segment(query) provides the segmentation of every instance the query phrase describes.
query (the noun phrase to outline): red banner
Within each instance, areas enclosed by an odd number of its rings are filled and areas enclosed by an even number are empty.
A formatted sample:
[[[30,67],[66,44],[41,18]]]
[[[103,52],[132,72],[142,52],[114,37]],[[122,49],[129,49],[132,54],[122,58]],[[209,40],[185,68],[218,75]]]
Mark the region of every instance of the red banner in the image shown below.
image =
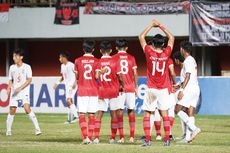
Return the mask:
[[[56,24],[67,25],[79,24],[79,5],[76,3],[57,3],[56,6],[56,10],[55,19],[54,23]]]
[[[10,8],[9,4],[0,4],[0,12],[9,12],[9,6]]]

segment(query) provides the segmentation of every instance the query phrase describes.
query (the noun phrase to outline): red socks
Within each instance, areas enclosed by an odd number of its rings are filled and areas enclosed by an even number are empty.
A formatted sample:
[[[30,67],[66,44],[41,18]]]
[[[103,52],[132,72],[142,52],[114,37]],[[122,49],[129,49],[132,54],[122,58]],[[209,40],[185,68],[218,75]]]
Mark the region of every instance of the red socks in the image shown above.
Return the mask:
[[[85,115],[80,115],[79,118],[79,123],[81,130],[82,134],[81,134],[84,139],[86,139],[87,135],[87,127]]]
[[[101,120],[102,119],[99,118],[95,119],[95,123],[94,136],[95,140],[96,138],[99,139],[99,137],[101,126]]]
[[[92,138],[95,126],[95,119],[93,115],[89,115],[88,118],[88,137],[91,141],[92,139]]]
[[[134,139],[135,125],[135,114],[131,114],[129,115],[129,119],[130,133],[130,137],[133,137]]]
[[[156,130],[156,136],[161,136],[161,121],[154,121],[154,125]]]
[[[169,140],[170,130],[170,122],[169,117],[163,117],[163,122],[165,134],[165,141]]]
[[[172,129],[174,122],[174,117],[169,117],[170,125]]]
[[[143,127],[146,138],[147,143],[149,140],[150,142],[150,117],[144,117],[143,122]]]
[[[118,126],[118,122],[117,118],[111,118],[111,135],[110,139],[115,139],[117,131]]]
[[[122,138],[124,138],[123,124],[123,115],[119,115],[117,116],[118,122],[118,128],[120,136],[120,140]]]

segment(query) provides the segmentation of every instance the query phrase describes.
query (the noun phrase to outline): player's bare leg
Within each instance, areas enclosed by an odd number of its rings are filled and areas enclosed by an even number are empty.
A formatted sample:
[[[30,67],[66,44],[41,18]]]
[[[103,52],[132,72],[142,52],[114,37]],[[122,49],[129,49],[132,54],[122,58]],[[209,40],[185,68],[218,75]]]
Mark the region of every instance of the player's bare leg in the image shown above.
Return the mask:
[[[165,146],[169,146],[170,144],[170,136],[169,138],[170,132],[170,123],[168,115],[168,110],[160,110],[160,113],[163,119],[164,133],[165,131],[164,144]]]
[[[25,103],[24,106],[25,113],[26,113],[32,122],[35,128],[35,135],[40,135],[41,133],[40,127],[39,126],[38,121],[34,112],[31,110],[30,105],[31,104]]]
[[[119,109],[118,111],[117,109],[117,115],[118,123],[118,127],[120,138],[117,142],[117,143],[121,143],[119,144],[124,143],[124,137],[123,122],[123,118],[124,110],[123,109]]]
[[[115,139],[118,127],[118,126],[117,111],[112,111],[110,112],[111,120],[111,134],[109,143],[112,144],[116,143],[115,142]]]
[[[201,131],[201,129],[195,126],[194,122],[191,120],[190,121],[189,115],[182,110],[183,106],[182,106],[178,104],[177,104],[175,109],[175,113],[179,116],[182,121],[183,119],[183,121],[188,127],[192,132],[191,136],[191,140],[193,140]]]
[[[14,119],[14,115],[15,117],[17,107],[11,106],[7,117],[6,124],[7,127],[6,132],[6,136],[11,136],[12,134],[12,126]]]
[[[101,122],[104,112],[105,111],[98,111],[95,119],[95,123],[94,134],[94,139],[93,143],[95,144],[99,144],[100,141],[99,140],[101,126]]]
[[[130,128],[130,138],[129,142],[134,143],[135,128],[135,113],[134,109],[128,109],[129,124]]]
[[[72,98],[67,98],[67,105],[70,111],[74,116],[74,120],[72,122],[76,122],[79,121],[79,117],[76,106],[75,105],[73,102]],[[69,122],[71,123],[71,121]]]
[[[151,146],[150,137],[150,118],[151,112],[147,111],[144,111],[143,126],[143,128],[145,136],[145,140],[142,146],[144,147]]]

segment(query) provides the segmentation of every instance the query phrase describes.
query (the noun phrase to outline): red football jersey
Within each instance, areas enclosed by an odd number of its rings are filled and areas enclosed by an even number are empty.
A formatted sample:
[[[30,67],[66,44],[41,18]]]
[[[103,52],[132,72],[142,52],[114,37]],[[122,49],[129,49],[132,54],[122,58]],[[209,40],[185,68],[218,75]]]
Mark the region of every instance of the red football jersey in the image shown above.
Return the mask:
[[[78,74],[78,96],[98,96],[98,90],[96,81],[95,76],[96,72],[96,68],[98,61],[93,55],[88,55],[86,54],[81,57],[76,59],[75,62],[75,70]]]
[[[137,69],[137,65],[134,57],[126,52],[124,51],[120,51],[115,55],[113,56],[117,62],[119,70],[123,79],[124,85],[124,92],[135,92],[135,79],[133,75],[133,69]]]
[[[117,75],[119,73],[116,62],[113,60],[115,59],[110,56],[102,56],[98,63],[96,71],[100,71],[102,68],[106,68],[106,72],[100,75],[98,83],[99,83],[99,98],[114,98],[118,97],[119,93],[119,81]]]
[[[167,80],[168,79],[167,74],[168,76],[168,73],[167,68],[168,70],[167,63],[168,59],[171,54],[172,50],[170,46],[167,46],[162,53],[158,53],[153,50],[153,48],[147,45],[144,48],[147,64],[147,84],[149,88],[161,89],[168,88],[170,85]]]

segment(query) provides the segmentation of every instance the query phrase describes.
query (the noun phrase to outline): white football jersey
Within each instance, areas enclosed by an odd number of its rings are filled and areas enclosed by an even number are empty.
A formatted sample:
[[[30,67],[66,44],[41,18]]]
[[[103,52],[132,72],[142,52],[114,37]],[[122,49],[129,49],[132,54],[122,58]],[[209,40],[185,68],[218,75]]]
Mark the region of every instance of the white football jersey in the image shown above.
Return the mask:
[[[32,73],[31,66],[25,63],[24,63],[19,67],[15,64],[10,66],[9,75],[9,80],[12,80],[13,81],[13,85],[12,89],[13,91],[17,88],[24,84],[27,80],[28,78],[32,78]],[[29,93],[29,89],[30,87],[28,86],[23,89],[24,92]],[[13,93],[12,91],[11,93]]]
[[[181,70],[181,74],[180,79],[181,82],[184,82],[186,75],[186,73],[190,73],[190,79],[187,85],[187,86],[198,85],[197,69],[197,65],[195,60],[192,56],[188,56],[185,60],[183,64],[183,66]]]
[[[64,64],[61,65],[61,73],[63,77],[64,80],[62,81],[64,82],[66,86],[73,86],[74,83],[76,79],[74,69],[74,64],[72,62],[68,62],[66,65]]]

